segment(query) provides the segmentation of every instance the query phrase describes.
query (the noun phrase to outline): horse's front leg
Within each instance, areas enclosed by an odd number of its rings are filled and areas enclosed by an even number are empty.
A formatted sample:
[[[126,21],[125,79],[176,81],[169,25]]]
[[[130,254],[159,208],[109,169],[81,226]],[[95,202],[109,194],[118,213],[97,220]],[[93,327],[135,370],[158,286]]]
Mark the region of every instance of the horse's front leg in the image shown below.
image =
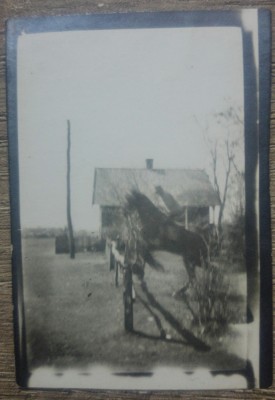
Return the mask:
[[[195,263],[185,258],[184,257],[184,261],[189,280],[186,286],[189,287],[193,284],[196,279],[195,270]]]

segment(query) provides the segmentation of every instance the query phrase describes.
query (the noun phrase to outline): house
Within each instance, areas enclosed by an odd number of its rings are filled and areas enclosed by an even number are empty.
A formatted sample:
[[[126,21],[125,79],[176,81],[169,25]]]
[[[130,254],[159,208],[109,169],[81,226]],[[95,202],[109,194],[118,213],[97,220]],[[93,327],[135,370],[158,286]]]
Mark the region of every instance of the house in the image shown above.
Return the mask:
[[[124,227],[124,219],[122,210],[127,195],[134,189],[143,193],[158,207],[165,213],[173,216],[175,220],[184,225],[186,229],[192,230],[199,226],[203,226],[210,223],[215,223],[214,216],[220,203],[218,196],[211,184],[208,176],[203,170],[195,169],[153,169],[153,159],[148,159],[146,162],[146,168],[137,169],[119,168],[95,168],[93,198],[92,203],[100,206],[101,214],[101,232],[103,236],[107,235],[113,237],[118,234],[122,234]]]

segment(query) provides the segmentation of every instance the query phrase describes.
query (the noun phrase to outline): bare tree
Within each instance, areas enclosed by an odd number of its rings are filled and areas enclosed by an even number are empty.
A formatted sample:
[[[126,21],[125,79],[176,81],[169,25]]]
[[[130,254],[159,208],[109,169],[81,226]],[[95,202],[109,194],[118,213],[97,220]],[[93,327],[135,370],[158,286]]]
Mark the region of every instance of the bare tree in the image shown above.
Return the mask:
[[[238,151],[241,152],[243,158],[244,152],[243,125],[243,121],[240,115],[241,110],[231,106],[223,112],[222,112],[217,115],[218,121],[226,130],[226,135],[221,141],[221,145],[223,148],[223,156],[220,152],[220,157],[224,157],[223,161],[224,167],[225,179],[223,188],[223,192],[221,192],[217,179],[216,165],[213,167],[214,179],[217,183],[216,188],[218,194],[220,198],[220,207],[218,221],[218,228],[221,229],[221,227],[227,200],[228,198],[229,190],[234,190],[234,187],[238,186],[238,181],[244,181],[244,165],[239,165],[237,158]],[[241,198],[243,198],[241,191],[240,193]],[[217,162],[217,158],[216,158],[215,163]],[[214,160],[212,156],[213,164]],[[217,152],[215,156],[217,157]]]
[[[234,192],[235,196],[239,197],[239,207],[243,208],[244,197],[242,193],[244,187],[241,184],[244,180],[243,162],[239,160],[244,155],[243,140],[243,127],[242,110],[229,105],[227,109],[221,112],[213,114],[214,122],[219,128],[218,134],[214,134],[209,129],[208,123],[203,126],[196,119],[203,131],[205,142],[209,150],[211,169],[212,181],[220,203],[217,225],[219,236],[219,247],[221,246],[223,233],[222,225],[225,211],[227,205],[230,192]]]
[[[70,122],[68,119],[67,124],[67,220],[68,226],[69,244],[69,248],[70,258],[73,259],[75,258],[75,245],[74,238],[72,221],[71,214],[71,131]]]

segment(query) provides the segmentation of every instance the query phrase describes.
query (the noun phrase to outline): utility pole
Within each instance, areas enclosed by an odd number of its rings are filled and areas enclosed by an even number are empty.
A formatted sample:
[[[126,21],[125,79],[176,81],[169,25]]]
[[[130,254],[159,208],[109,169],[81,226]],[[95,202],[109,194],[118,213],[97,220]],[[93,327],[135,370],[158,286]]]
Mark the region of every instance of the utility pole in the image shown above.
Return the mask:
[[[67,120],[67,221],[68,225],[69,245],[69,250],[70,258],[73,259],[75,258],[75,244],[74,239],[72,222],[71,213],[71,153],[71,129],[70,122],[71,121]]]
[[[125,256],[124,263],[124,291],[123,295],[124,299],[124,327],[126,331],[131,332],[133,331],[133,294],[132,271],[132,266],[130,261],[129,252],[129,241],[126,246]]]

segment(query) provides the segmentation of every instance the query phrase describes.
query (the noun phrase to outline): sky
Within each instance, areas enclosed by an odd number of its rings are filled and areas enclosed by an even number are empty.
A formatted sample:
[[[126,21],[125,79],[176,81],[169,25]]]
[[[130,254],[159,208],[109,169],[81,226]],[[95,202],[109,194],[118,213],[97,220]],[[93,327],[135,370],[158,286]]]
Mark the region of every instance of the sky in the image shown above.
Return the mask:
[[[242,37],[240,28],[190,28],[74,31],[36,34],[21,34],[18,43],[18,123],[21,227],[66,227],[66,160],[67,120],[71,121],[72,149],[71,157],[72,169],[72,218],[75,229],[97,230],[99,226],[98,206],[92,206],[94,167],[113,167],[144,168],[146,158],[153,158],[155,168],[199,168],[209,171],[209,150],[205,144],[205,126],[210,125],[208,132],[213,137],[226,134],[226,127],[217,123],[214,115],[227,109],[231,106],[243,113],[243,76]],[[243,149],[241,146],[238,160],[240,168],[244,168]],[[253,25],[255,16],[251,14],[251,19],[247,22]]]

